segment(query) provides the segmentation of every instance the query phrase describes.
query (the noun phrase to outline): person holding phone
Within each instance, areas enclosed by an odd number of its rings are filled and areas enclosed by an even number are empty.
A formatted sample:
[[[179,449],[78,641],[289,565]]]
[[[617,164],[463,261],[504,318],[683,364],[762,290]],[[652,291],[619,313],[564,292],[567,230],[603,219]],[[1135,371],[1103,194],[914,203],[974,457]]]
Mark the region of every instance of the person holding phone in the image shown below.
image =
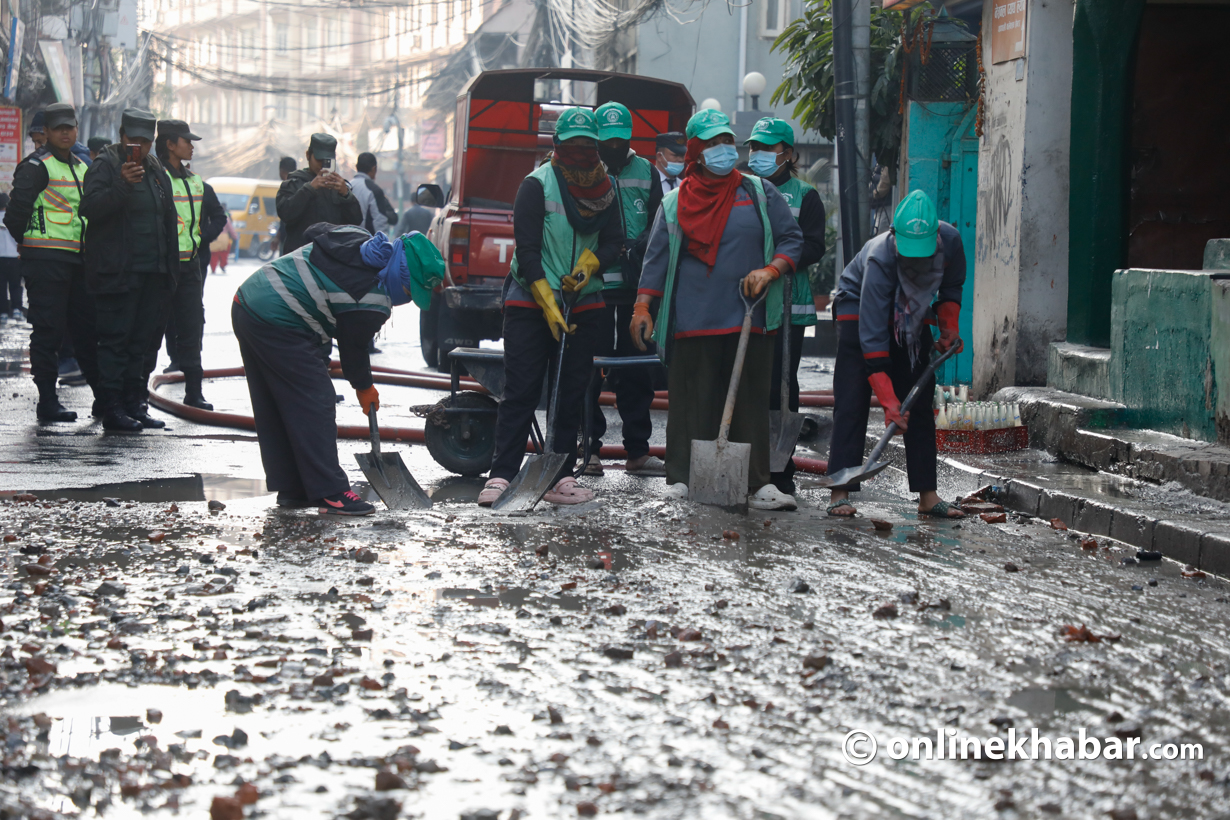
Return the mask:
[[[336,139],[328,134],[316,133],[311,136],[306,155],[307,167],[290,173],[280,187],[276,199],[277,212],[284,232],[279,253],[286,255],[307,244],[304,234],[308,227],[317,223],[328,223],[334,225],[360,225],[363,217],[361,206],[346,180],[336,172]]]
[[[85,175],[80,212],[88,220],[83,251],[87,289],[96,297],[99,369],[104,429],[131,432],[166,426],[148,414],[145,358],[159,329],[165,305],[176,285],[179,269],[178,220],[170,177],[152,150],[157,120],[151,112],[130,108],[123,111],[118,142],[103,149]]]

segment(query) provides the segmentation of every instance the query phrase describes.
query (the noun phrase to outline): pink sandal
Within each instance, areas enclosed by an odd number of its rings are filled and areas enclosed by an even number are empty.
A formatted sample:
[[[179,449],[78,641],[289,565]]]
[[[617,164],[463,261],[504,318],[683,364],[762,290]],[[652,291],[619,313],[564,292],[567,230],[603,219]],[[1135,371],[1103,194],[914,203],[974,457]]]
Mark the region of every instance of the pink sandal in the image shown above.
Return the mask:
[[[483,489],[478,496],[477,502],[479,506],[487,507],[491,507],[493,504],[509,486],[510,481],[500,478],[491,478],[485,484]]]
[[[595,496],[593,491],[578,484],[575,478],[570,476],[562,479],[548,492],[543,497],[546,502],[559,505],[571,505],[584,503],[593,500]]]

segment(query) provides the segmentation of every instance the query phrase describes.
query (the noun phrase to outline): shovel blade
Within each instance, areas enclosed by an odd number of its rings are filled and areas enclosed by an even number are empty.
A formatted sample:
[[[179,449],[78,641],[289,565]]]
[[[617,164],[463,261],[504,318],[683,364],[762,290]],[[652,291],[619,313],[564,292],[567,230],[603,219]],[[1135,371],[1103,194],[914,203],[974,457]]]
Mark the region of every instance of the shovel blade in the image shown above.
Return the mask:
[[[802,427],[804,420],[803,416],[799,413],[791,411],[770,411],[770,472],[784,472],[794,452]]]
[[[877,462],[841,470],[829,477],[831,482],[829,489],[847,489],[852,485],[857,484],[875,477],[888,466],[888,462]]]
[[[492,505],[492,509],[505,512],[526,512],[532,509],[554,485],[558,475],[568,459],[568,454],[550,453],[543,455],[530,455],[517,475],[508,487]]]
[[[747,507],[748,485],[751,445],[746,443],[693,440],[690,461],[689,499],[694,502],[746,512]]]
[[[356,460],[369,483],[390,510],[427,509],[432,507],[432,501],[413,477],[399,455],[395,453],[384,453],[378,456],[371,453],[355,453]]]

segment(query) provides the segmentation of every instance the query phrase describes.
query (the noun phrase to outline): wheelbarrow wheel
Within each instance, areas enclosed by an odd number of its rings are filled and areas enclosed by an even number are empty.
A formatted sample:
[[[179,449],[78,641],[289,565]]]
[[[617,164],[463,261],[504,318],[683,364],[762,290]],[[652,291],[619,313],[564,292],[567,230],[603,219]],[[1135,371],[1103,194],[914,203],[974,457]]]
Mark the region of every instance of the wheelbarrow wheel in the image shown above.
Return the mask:
[[[486,473],[491,467],[495,446],[496,411],[498,404],[491,396],[474,391],[461,391],[454,396],[443,399],[428,417],[425,427],[425,440],[428,451],[436,462],[451,472],[465,476],[477,476]],[[440,412],[444,410],[464,412]]]

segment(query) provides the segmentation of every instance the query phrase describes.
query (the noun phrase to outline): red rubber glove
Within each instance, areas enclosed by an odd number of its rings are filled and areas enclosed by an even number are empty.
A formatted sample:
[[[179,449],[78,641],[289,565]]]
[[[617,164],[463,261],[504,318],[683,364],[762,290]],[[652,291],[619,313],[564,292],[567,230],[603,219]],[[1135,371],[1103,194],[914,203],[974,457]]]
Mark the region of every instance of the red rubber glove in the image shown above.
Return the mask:
[[[909,413],[901,414],[900,409],[900,403],[893,388],[890,378],[886,372],[879,372],[869,375],[868,380],[885,413],[886,426],[890,423],[895,423],[901,432],[907,431]]]
[[[365,415],[370,415],[370,409],[379,410],[379,395],[376,387],[373,385],[364,389],[356,390],[356,395]]]
[[[954,302],[949,301],[939,304],[936,309],[940,330],[940,338],[935,344],[935,348],[941,353],[946,352],[953,343],[959,341],[959,321],[960,305]],[[961,342],[958,353],[963,349],[963,342]]]

